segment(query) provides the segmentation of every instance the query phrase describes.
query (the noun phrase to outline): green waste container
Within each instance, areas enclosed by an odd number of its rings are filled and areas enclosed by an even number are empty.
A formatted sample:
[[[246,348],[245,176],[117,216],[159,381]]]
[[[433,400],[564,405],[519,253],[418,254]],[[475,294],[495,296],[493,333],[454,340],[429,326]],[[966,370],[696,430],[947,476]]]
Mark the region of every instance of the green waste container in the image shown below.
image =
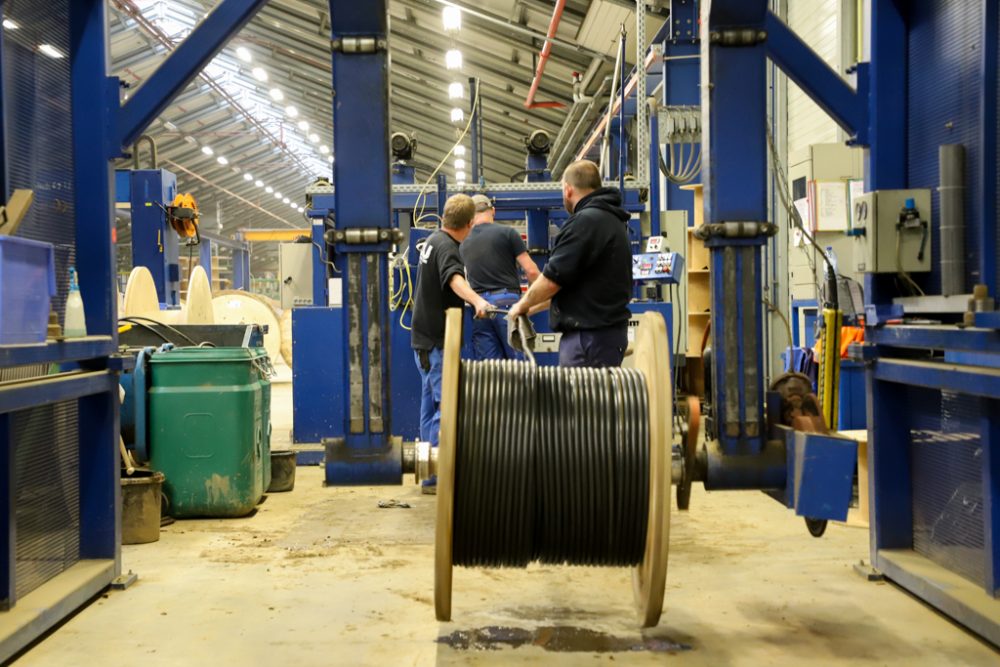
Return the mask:
[[[149,422],[149,445],[152,468],[167,476],[163,491],[168,501],[169,513],[175,517],[242,517],[253,511],[267,487],[270,463],[269,440],[270,362],[263,348],[175,348],[150,357]]]

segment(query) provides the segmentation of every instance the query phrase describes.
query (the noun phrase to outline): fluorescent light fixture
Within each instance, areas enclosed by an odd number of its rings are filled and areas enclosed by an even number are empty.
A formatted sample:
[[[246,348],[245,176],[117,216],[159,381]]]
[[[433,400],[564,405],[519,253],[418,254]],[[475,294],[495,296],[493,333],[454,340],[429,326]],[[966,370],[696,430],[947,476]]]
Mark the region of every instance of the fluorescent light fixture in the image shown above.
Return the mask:
[[[269,92],[269,96],[276,102],[281,102],[284,98],[284,93],[280,89],[276,88],[272,88]]]
[[[283,197],[282,200],[282,202],[287,204],[290,203],[290,199],[287,197]]]
[[[42,53],[52,58],[57,59],[63,58],[65,55],[53,46],[48,44],[41,44],[38,48]]]
[[[252,61],[252,55],[250,51],[245,47],[240,46],[236,50],[236,54],[239,59],[243,61],[248,63]]]
[[[173,132],[173,131],[177,131],[177,129],[178,129],[176,125],[169,121],[163,121],[163,124],[166,129]]]
[[[300,204],[297,208],[298,212],[302,213],[305,209]]]
[[[202,152],[206,155],[210,156],[214,154],[214,150],[209,146],[208,147],[207,145],[202,147]]]
[[[464,119],[464,111],[460,108],[455,108],[451,109],[450,116],[452,123],[461,123]]]
[[[285,109],[286,114],[291,118],[296,118],[299,114],[298,109],[292,105],[288,105]]]
[[[254,181],[254,185],[259,188],[264,186],[264,184],[262,180],[258,179]]]
[[[268,75],[266,70],[261,67],[256,67],[251,70],[252,76],[257,80],[265,83],[268,79]]]
[[[274,198],[278,200],[281,200],[283,196],[280,192],[275,192],[274,194]]]
[[[249,182],[254,180],[251,174],[249,173],[244,173],[244,177],[243,175],[244,180]]]
[[[457,181],[462,182],[464,182],[466,178],[466,175],[464,171],[456,171],[455,176]]]
[[[273,187],[269,186],[268,185],[265,189],[265,192],[269,194],[273,193],[274,191]]]
[[[453,153],[456,157],[464,157],[466,153],[466,149],[465,146],[459,145],[454,148]]]
[[[445,54],[445,62],[447,70],[457,70],[462,68],[463,57],[461,51],[454,49],[450,49]]]
[[[218,156],[217,161],[219,164],[224,166],[228,164],[229,162],[227,158],[223,156]]]
[[[298,205],[294,202],[290,202],[289,204],[290,206],[293,210],[297,210],[298,209]]]
[[[313,143],[318,143],[320,139],[318,134],[314,133],[312,133],[308,135],[308,137],[309,141]]]
[[[459,7],[448,5],[443,8],[442,14],[443,26],[446,31],[458,31],[461,27],[461,11]]]
[[[329,149],[326,145],[322,145],[319,147],[319,151],[324,155],[329,153]]]
[[[4,18],[2,23],[4,28],[11,30],[16,30],[21,26],[12,20]]]
[[[449,99],[458,99],[464,97],[464,89],[461,83],[455,82],[449,84],[448,89],[448,95]]]
[[[305,120],[302,120],[298,122],[297,126],[299,130],[307,133],[310,127],[309,123]]]
[[[335,156],[331,155],[326,159],[328,159],[328,163],[332,164],[334,161],[334,157]]]
[[[197,144],[197,140],[193,137],[189,135],[185,135],[187,136],[184,136],[184,141],[190,144]]]
[[[454,163],[454,166],[456,170],[464,170],[465,166],[465,160],[460,158],[461,159],[456,159]]]

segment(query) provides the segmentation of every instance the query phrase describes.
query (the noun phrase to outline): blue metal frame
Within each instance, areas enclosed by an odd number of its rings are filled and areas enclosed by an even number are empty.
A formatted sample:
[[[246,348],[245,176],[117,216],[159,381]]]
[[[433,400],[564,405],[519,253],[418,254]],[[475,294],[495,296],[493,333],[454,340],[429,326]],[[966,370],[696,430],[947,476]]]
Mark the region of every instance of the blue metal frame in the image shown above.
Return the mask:
[[[169,224],[165,208],[171,204],[177,193],[176,175],[164,169],[122,171],[129,175],[128,200],[130,204],[132,261],[133,267],[144,266],[151,272],[159,303],[169,307],[180,306],[180,270],[179,266],[180,244],[177,234]]]

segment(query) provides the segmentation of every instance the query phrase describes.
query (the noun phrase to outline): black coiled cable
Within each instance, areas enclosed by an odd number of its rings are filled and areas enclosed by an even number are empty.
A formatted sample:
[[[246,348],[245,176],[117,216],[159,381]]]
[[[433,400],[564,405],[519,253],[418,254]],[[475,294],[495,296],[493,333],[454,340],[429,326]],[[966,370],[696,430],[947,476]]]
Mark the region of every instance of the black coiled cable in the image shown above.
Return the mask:
[[[453,561],[455,565],[497,567],[524,567],[532,561],[554,564],[632,566],[642,561],[646,538],[649,484],[648,392],[641,372],[627,369],[574,369],[543,367],[512,361],[462,362],[455,471]]]

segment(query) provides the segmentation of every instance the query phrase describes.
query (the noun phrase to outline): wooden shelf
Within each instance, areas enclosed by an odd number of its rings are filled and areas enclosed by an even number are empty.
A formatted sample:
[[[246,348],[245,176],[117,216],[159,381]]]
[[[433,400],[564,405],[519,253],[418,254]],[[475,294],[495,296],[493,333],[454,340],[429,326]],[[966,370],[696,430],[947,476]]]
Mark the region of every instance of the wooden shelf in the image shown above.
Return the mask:
[[[694,192],[694,226],[688,228],[686,241],[687,315],[687,349],[686,353],[688,357],[701,357],[701,342],[710,321],[711,294],[710,289],[710,252],[703,242],[695,236],[694,232],[704,221],[702,185],[696,185],[683,187]]]

